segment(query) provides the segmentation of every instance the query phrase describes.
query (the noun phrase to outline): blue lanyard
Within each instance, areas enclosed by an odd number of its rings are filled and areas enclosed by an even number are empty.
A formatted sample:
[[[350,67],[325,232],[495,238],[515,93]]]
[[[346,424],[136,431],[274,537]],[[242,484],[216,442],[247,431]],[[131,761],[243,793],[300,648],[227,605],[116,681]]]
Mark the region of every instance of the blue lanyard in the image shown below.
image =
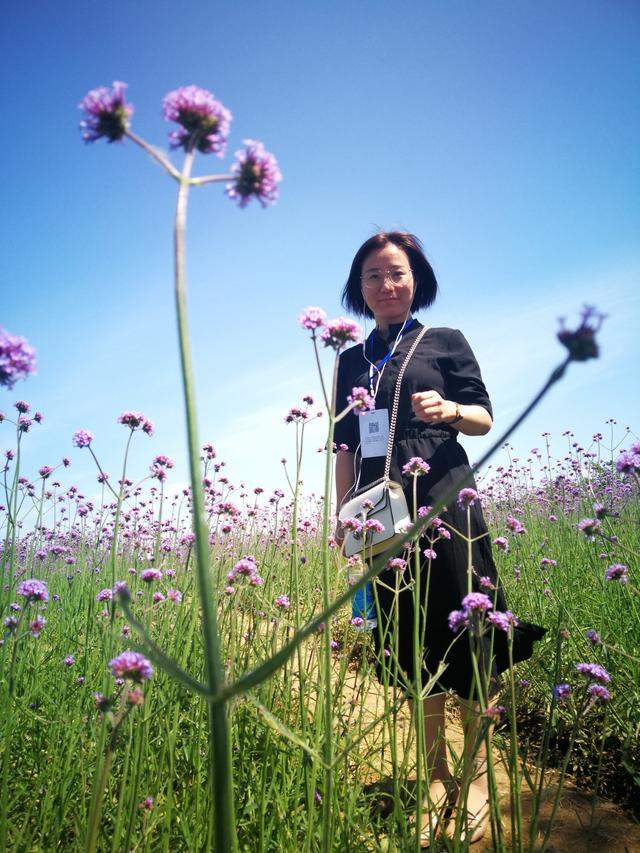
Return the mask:
[[[370,363],[369,370],[369,381],[371,397],[376,397],[378,385],[376,387],[376,395],[373,391],[373,373],[375,368],[379,375],[378,383],[379,384],[384,367],[395,351],[403,336],[416,322],[415,318],[411,318],[404,323],[399,333],[391,350],[381,359],[374,363]],[[373,339],[375,329],[370,338]]]

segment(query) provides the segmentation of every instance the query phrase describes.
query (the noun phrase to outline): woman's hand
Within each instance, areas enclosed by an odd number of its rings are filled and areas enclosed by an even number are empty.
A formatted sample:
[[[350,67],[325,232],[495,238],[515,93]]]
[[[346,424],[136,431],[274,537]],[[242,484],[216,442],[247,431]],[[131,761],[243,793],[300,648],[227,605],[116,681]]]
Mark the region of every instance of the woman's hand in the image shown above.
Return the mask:
[[[454,418],[456,414],[456,406],[455,402],[443,399],[441,395],[435,390],[427,390],[429,391],[418,392],[411,395],[412,407],[415,415],[418,419],[427,423],[438,423],[445,422]]]

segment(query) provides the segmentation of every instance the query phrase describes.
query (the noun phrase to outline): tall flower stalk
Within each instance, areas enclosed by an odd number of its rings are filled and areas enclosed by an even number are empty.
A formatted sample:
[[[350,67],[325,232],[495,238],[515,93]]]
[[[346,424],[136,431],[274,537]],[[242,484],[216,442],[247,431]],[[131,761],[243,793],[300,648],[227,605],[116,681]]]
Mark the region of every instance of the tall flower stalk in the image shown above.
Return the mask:
[[[227,195],[244,207],[253,196],[264,206],[277,198],[277,185],[281,178],[275,158],[256,140],[245,140],[246,149],[236,153],[236,161],[229,174],[191,178],[195,153],[224,155],[231,113],[209,92],[196,86],[182,87],[167,94],[163,102],[165,119],[178,123],[178,129],[170,133],[171,147],[184,149],[185,155],[182,171],[178,172],[167,157],[128,129],[133,107],[125,101],[126,84],[115,82],[111,90],[104,87],[90,91],[79,105],[87,114],[81,125],[85,141],[92,142],[105,137],[109,142],[120,141],[126,136],[155,158],[178,183],[174,223],[174,269],[176,313],[187,432],[197,575],[205,651],[205,692],[208,697],[217,696],[225,684],[217,619],[217,591],[212,584],[208,529],[200,468],[194,379],[188,331],[186,296],[186,260],[185,237],[189,186],[225,181]],[[226,703],[215,703],[209,698],[209,775],[213,804],[211,833],[214,849],[221,851],[235,851],[237,847],[233,793],[231,732]],[[117,528],[117,518],[113,546],[115,554]]]

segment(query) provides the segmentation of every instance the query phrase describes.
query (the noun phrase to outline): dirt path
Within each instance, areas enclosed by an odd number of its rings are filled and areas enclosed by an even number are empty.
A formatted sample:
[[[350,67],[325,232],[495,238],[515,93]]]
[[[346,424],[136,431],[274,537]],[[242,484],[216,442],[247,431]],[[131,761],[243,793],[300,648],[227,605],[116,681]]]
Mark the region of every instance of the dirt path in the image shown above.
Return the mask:
[[[595,810],[590,848],[587,833],[592,805],[590,797],[582,793],[569,782],[565,782],[548,849],[552,853],[587,853],[629,853],[640,850],[640,827],[626,816],[615,804],[599,800]],[[511,835],[509,793],[509,778],[499,752],[496,748],[493,752],[507,847]],[[383,688],[375,678],[368,678],[365,695],[363,728],[383,714],[384,709]],[[381,788],[381,807],[384,800],[385,779],[388,785],[391,773],[390,753],[386,737],[387,747],[382,753],[379,770],[360,775],[361,783]],[[539,821],[539,840],[546,831],[554,797],[557,790],[557,774],[550,770]],[[460,754],[463,744],[463,733],[453,707],[447,710],[447,736],[456,752]],[[527,785],[524,781],[522,794],[523,828],[525,835],[528,830],[533,798]],[[365,738],[367,746],[381,748],[384,741],[384,724],[380,721]],[[350,672],[341,698],[346,711],[354,692],[362,682],[356,681],[356,674]],[[398,716],[399,740],[399,752],[410,728],[410,717],[404,706]],[[489,827],[486,840],[472,846],[473,851],[489,851],[493,849]]]

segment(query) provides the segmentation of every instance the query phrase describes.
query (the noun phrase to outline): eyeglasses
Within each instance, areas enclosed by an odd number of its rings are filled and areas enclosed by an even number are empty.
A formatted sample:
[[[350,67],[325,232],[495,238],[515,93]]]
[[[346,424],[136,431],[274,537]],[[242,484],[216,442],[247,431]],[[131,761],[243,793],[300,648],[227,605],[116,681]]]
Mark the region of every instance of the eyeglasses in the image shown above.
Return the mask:
[[[367,272],[361,276],[362,286],[368,290],[376,290],[382,287],[384,283],[388,278],[395,287],[409,284],[411,277],[411,270],[396,269],[383,271],[377,270],[372,270]]]

